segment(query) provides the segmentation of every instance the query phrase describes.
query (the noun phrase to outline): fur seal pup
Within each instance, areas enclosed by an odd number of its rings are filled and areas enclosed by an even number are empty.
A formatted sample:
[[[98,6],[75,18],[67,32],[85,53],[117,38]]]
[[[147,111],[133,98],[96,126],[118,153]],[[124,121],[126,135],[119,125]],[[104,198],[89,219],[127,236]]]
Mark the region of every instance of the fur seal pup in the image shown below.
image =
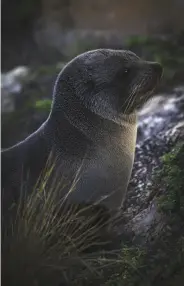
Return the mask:
[[[51,110],[48,118],[39,129],[24,140],[11,148],[2,151],[2,186],[6,200],[15,199],[19,196],[21,183],[26,179],[27,172],[29,175],[29,181],[34,184],[41,171],[44,167],[51,151],[57,159],[57,172],[69,178],[73,178],[80,167],[80,178],[76,184],[75,189],[68,197],[68,202],[75,203],[100,204],[110,210],[116,210],[121,207],[125,196],[133,165],[137,130],[136,119],[136,109],[144,103],[160,80],[162,73],[162,68],[160,64],[143,60],[129,50],[98,49],[83,53],[69,62],[58,75],[53,92],[53,100]],[[65,195],[66,191],[61,191],[61,195]]]

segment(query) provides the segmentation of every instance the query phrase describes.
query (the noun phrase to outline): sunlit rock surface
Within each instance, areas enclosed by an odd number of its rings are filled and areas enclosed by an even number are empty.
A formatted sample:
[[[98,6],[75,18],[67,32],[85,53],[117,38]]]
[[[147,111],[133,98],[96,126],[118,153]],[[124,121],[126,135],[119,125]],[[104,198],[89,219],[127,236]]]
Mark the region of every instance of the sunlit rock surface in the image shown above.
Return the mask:
[[[28,79],[29,71],[30,70],[26,67],[22,66],[18,67],[17,67],[10,71],[1,75],[1,111],[4,112],[10,112],[15,111],[15,96],[20,93],[23,87],[23,83]]]
[[[125,205],[126,212],[128,213],[129,217],[134,217],[142,212],[141,216],[146,212],[148,217],[156,218],[148,212],[153,210],[156,215],[155,208],[151,208],[145,212],[145,208],[149,205],[149,197],[152,191],[153,179],[155,171],[161,169],[161,156],[170,151],[178,141],[184,141],[184,86],[180,86],[172,90],[169,94],[157,95],[145,105],[143,109],[139,111],[138,135],[136,149],[134,165],[131,180],[128,189],[127,199]]]

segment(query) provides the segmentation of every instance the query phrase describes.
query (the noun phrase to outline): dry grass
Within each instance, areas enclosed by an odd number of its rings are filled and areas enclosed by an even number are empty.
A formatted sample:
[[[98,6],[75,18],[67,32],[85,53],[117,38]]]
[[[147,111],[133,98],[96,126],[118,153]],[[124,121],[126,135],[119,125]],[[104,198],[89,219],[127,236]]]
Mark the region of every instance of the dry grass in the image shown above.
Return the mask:
[[[66,197],[62,200],[59,196],[61,189],[65,185],[61,178],[56,178],[52,179],[52,185],[48,184],[52,169],[44,171],[44,176],[39,180],[33,191],[30,195],[25,195],[27,192],[21,192],[20,200],[16,208],[16,213],[11,219],[11,223],[7,224],[2,236],[2,284],[7,286],[20,285],[34,286],[60,285],[61,281],[69,282],[69,285],[83,285],[81,281],[92,275],[100,275],[102,268],[121,261],[112,251],[112,255],[105,258],[104,253],[96,252],[90,252],[89,249],[95,245],[102,243],[100,236],[109,220],[100,219],[102,209],[93,208],[93,206],[80,207],[75,205],[71,206],[67,205],[67,197],[70,192],[74,191],[77,178],[77,176],[72,184]]]

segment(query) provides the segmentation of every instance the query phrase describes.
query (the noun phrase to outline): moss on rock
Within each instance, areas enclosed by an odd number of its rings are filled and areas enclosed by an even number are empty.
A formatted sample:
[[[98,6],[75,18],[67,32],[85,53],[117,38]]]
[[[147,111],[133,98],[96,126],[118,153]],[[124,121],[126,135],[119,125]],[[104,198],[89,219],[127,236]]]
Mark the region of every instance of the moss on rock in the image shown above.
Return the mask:
[[[163,183],[165,187],[165,193],[158,198],[158,203],[160,210],[167,214],[172,216],[175,215],[179,215],[180,217],[184,217],[184,161],[184,145],[179,144],[181,145],[175,147],[171,152],[163,156],[163,167],[161,171],[160,172],[159,177]]]

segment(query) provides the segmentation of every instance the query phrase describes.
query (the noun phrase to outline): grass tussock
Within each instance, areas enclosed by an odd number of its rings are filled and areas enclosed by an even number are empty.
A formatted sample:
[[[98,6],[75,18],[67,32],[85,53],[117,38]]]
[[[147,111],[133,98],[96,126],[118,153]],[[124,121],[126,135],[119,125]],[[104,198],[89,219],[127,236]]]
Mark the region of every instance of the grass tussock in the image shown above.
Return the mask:
[[[66,187],[63,178],[52,177],[52,184],[49,183],[49,179],[52,172],[52,167],[49,171],[45,169],[44,176],[40,177],[32,193],[28,195],[22,190],[18,204],[14,208],[15,210],[9,221],[4,223],[2,238],[2,281],[3,285],[11,286],[16,285],[39,286],[46,285],[58,286],[62,283],[68,283],[65,285],[89,285],[89,279],[103,276],[104,269],[108,269],[115,265],[122,263],[121,253],[114,251],[103,251],[95,250],[108,242],[107,234],[104,235],[104,242],[102,238],[104,230],[110,222],[104,215],[102,209],[95,206],[67,205],[67,197],[70,192],[74,191],[77,178],[72,183],[66,196],[61,199],[60,195],[62,187]],[[128,264],[125,259],[123,263]]]

